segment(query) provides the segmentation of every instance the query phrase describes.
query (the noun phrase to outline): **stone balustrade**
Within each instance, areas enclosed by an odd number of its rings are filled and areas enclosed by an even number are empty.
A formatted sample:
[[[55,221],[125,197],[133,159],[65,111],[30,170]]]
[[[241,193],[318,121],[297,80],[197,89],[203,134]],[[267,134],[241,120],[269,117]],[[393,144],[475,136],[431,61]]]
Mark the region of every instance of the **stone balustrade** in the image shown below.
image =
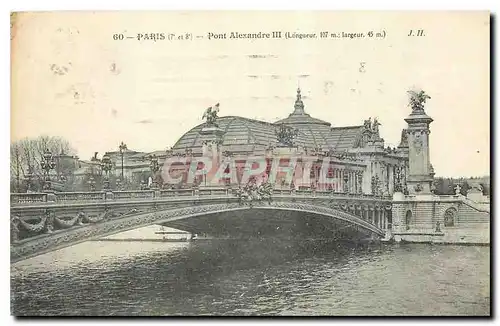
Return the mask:
[[[155,192],[152,190],[145,190],[141,191],[118,191],[112,192],[112,197],[114,200],[133,199],[151,199],[155,198]]]
[[[105,197],[105,193],[101,192],[60,192],[54,194],[57,202],[80,201],[101,201],[106,199]]]
[[[478,203],[464,196],[462,196],[463,202],[467,205],[476,210],[482,212],[490,213],[490,208],[491,210],[490,203]]]
[[[195,194],[195,190],[193,189],[175,189],[171,190],[161,190],[159,193],[160,197],[170,197],[189,196],[194,196]]]
[[[10,198],[11,204],[17,204],[36,203],[47,202],[47,193],[11,193]]]
[[[11,206],[20,206],[32,204],[50,203],[89,202],[112,201],[139,200],[151,200],[163,198],[174,198],[218,196],[220,197],[229,196],[234,196],[236,189],[225,187],[218,187],[204,188],[179,189],[145,190],[130,191],[90,192],[70,192],[42,193],[15,193],[11,194]],[[366,194],[360,194],[337,192],[322,190],[313,190],[277,189],[273,189],[273,196],[294,196],[298,197],[337,198],[360,199],[390,200],[391,197]]]

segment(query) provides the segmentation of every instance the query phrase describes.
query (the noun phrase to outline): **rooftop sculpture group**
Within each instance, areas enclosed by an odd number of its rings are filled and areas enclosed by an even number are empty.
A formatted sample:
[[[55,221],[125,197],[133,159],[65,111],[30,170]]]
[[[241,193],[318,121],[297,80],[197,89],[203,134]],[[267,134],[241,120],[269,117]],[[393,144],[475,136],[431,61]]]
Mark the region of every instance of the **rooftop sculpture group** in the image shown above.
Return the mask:
[[[298,131],[294,128],[291,127],[284,124],[281,124],[275,132],[279,143],[288,146],[294,146],[294,138],[298,135]]]
[[[431,99],[432,98],[428,95],[422,90],[419,91],[411,90],[408,93],[410,97],[410,101],[409,105],[410,105],[414,113],[423,112],[425,103],[427,99]]]
[[[206,119],[206,122],[208,125],[218,127],[216,121],[218,117],[219,107],[219,103],[217,103],[214,107],[210,107],[206,109],[205,113],[203,114],[202,119]]]

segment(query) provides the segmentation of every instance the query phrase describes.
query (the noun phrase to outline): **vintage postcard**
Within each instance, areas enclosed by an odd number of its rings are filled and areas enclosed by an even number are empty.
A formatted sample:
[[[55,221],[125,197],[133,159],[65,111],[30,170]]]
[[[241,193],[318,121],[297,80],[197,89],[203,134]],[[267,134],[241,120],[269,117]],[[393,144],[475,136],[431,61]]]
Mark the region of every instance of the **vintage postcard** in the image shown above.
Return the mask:
[[[11,104],[10,193],[11,314],[15,316],[490,316],[490,14],[486,12],[382,12],[286,11],[76,12],[16,12],[11,14]]]

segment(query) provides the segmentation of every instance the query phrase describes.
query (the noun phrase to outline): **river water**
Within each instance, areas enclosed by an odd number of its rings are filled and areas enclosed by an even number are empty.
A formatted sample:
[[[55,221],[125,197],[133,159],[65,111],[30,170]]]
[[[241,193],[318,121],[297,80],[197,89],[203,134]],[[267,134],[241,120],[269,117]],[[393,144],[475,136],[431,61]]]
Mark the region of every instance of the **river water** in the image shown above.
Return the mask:
[[[243,241],[220,240],[200,241],[192,243],[143,242],[88,242],[16,263],[11,266],[11,311],[13,315],[45,316],[66,315],[138,315],[142,316],[191,315],[401,315],[490,315],[490,247],[421,245],[417,244],[393,245],[375,245],[358,247],[313,241],[294,241],[282,239],[255,239]]]

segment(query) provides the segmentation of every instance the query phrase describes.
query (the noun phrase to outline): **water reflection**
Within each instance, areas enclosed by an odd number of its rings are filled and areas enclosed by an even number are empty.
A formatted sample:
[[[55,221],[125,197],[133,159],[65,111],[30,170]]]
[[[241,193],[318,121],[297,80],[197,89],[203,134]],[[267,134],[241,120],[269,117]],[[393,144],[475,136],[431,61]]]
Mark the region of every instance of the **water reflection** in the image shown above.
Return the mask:
[[[12,312],[17,315],[288,315],[376,315],[427,314],[446,315],[489,314],[489,248],[417,245],[356,247],[316,241],[293,241],[281,239],[256,239],[247,241],[202,241],[189,244],[118,242],[90,242],[12,265]],[[59,257],[73,257],[63,261]]]

